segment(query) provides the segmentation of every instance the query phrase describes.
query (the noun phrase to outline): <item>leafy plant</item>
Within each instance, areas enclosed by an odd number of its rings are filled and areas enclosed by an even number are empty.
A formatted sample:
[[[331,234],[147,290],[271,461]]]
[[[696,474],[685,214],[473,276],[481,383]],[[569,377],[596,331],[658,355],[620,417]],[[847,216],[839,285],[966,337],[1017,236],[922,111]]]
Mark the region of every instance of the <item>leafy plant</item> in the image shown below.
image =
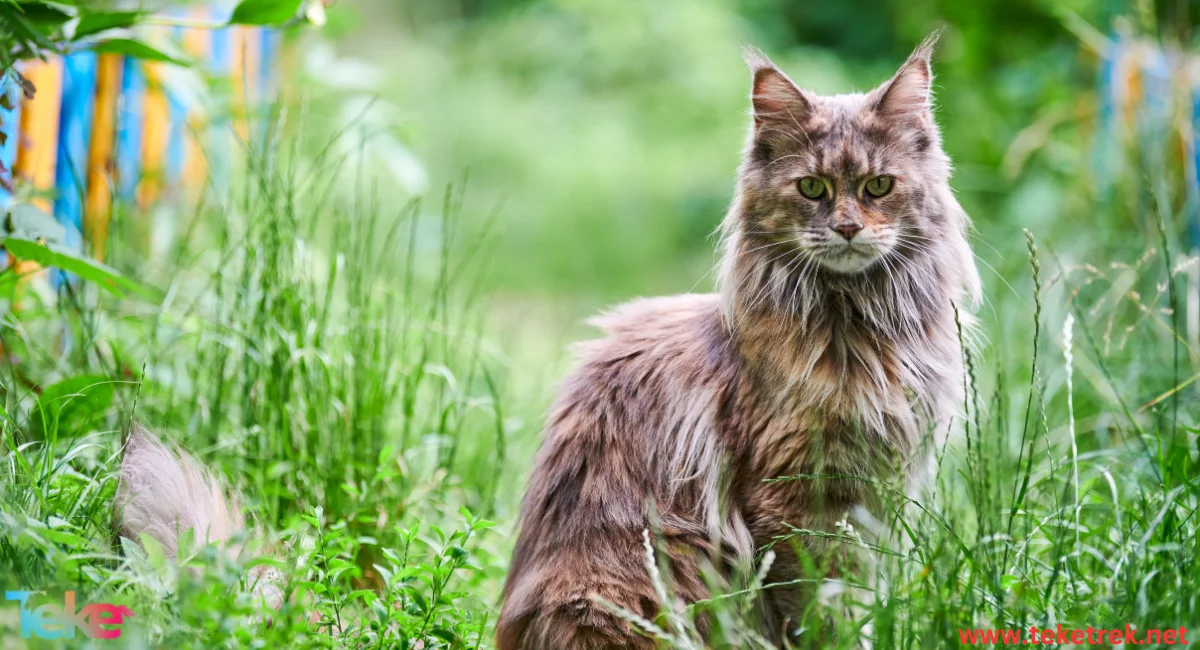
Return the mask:
[[[782,0],[758,0],[736,15],[723,0],[486,1],[462,6],[428,28],[383,44],[404,54],[386,58],[408,114],[437,113],[440,120],[411,126],[443,160],[436,177],[472,165],[471,203],[456,191],[417,203],[360,144],[378,131],[306,143],[312,123],[287,124],[255,143],[230,192],[178,211],[178,235],[159,257],[147,258],[139,219],[114,220],[110,264],[128,278],[167,289],[161,294],[60,289],[57,303],[25,295],[19,313],[0,321],[0,588],[77,590],[137,611],[126,628],[130,645],[193,647],[310,647],[489,648],[524,479],[541,438],[536,429],[552,381],[569,363],[562,343],[594,335],[567,324],[601,307],[595,293],[617,298],[707,286],[712,230],[726,201],[736,146],[744,135],[745,76],[733,44],[750,39],[793,55],[790,65],[837,90],[887,70],[935,16],[951,22],[938,66],[940,119],[957,166],[954,185],[977,222],[973,241],[988,292],[979,316],[989,341],[972,355],[967,437],[946,445],[934,494],[901,499],[887,522],[904,543],[882,543],[843,520],[834,532],[792,528],[776,544],[820,543],[868,552],[879,561],[843,572],[846,584],[878,586],[813,602],[791,648],[858,648],[868,633],[876,649],[961,647],[974,628],[1193,627],[1200,618],[1200,425],[1195,321],[1200,258],[1180,250],[1175,230],[1195,201],[1173,190],[1186,174],[1179,156],[1148,156],[1142,130],[1127,141],[1128,166],[1111,195],[1097,188],[1092,149],[1095,108],[1094,71],[1052,16],[1062,3],[936,0],[858,0],[817,15]],[[179,442],[228,481],[267,542],[260,557],[230,559],[212,547],[190,547],[176,565],[158,549],[114,540],[110,512],[122,431],[133,416]],[[699,628],[713,648],[764,648],[753,626],[758,599],[789,587],[767,579],[774,555],[765,549],[739,589],[714,576],[712,597],[693,606],[672,601],[672,571],[652,536],[628,560],[643,563],[668,606],[661,617],[626,619],[666,647],[700,647]],[[500,224],[515,243],[486,268],[477,262],[485,217],[472,211],[497,185],[514,192]],[[337,94],[374,88],[346,51],[312,65]],[[289,598],[265,618],[249,595],[249,568],[277,569]],[[21,210],[7,231],[27,255],[44,255],[33,224],[48,217]],[[530,271],[484,296],[481,283],[522,264]],[[823,585],[826,567],[807,558],[800,586]],[[15,636],[16,617],[0,603],[0,637]],[[662,196],[700,195],[683,217]],[[1095,25],[1101,2],[1072,2]],[[297,121],[337,112],[306,104]],[[1047,121],[1015,137],[1044,107]],[[698,272],[680,259],[703,249]],[[1,298],[20,281],[0,274]]]
[[[0,69],[7,70],[17,61],[24,59],[42,59],[51,54],[60,54],[89,49],[120,52],[141,58],[171,61],[178,64],[184,62],[160,51],[146,42],[129,37],[130,31],[142,25],[185,24],[150,12],[107,9],[104,4],[82,0],[63,0],[59,2],[49,2],[22,0],[0,0],[0,41],[8,45],[0,51]],[[321,4],[321,0],[243,0],[233,11],[229,20],[224,23],[186,21],[187,26],[217,28],[225,25],[242,24],[286,27],[304,22],[310,11],[301,12],[301,4]]]
[[[185,25],[192,28],[216,29],[230,25],[252,25],[288,27],[307,22],[320,25],[324,20],[323,0],[244,0],[235,7],[228,21],[195,21],[162,16],[146,11],[107,9],[107,4],[84,0],[64,0],[53,2],[22,0],[0,0],[0,107],[10,110],[24,97],[28,99],[35,95],[37,89],[14,65],[19,61],[89,50],[101,53],[112,53],[188,67],[193,63],[183,54],[165,50],[138,37],[140,27],[152,25]],[[0,147],[13,135],[13,125],[6,125],[0,118]],[[0,164],[0,186],[13,190],[9,171]]]

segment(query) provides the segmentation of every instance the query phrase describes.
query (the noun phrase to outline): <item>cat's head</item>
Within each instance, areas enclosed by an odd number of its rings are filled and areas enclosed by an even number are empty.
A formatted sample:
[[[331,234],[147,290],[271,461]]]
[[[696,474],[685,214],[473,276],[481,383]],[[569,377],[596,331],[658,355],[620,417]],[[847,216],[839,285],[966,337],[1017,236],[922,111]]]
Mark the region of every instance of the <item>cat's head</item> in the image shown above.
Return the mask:
[[[918,47],[893,77],[868,93],[823,97],[802,89],[757,51],[746,54],[753,76],[752,96],[753,128],[739,176],[739,228],[746,239],[759,242],[765,253],[783,256],[790,253],[831,273],[852,275],[886,263],[889,256],[920,253],[953,225],[944,205],[938,205],[948,194],[949,165],[932,112],[932,74],[930,61],[935,35]]]

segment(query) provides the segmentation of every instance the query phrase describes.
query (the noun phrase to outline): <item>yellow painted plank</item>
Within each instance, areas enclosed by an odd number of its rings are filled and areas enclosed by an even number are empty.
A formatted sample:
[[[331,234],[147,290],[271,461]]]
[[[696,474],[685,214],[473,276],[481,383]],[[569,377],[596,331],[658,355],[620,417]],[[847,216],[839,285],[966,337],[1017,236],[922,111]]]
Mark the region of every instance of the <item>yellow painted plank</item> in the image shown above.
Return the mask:
[[[37,88],[33,99],[26,100],[22,107],[20,130],[24,146],[19,147],[15,170],[17,175],[33,185],[39,191],[50,192],[55,186],[55,179],[63,74],[61,58],[53,57],[47,61],[31,60],[25,63],[21,73]],[[52,201],[42,198],[34,201],[35,205],[49,213],[53,210]]]
[[[262,29],[257,27],[248,27],[244,26],[241,28],[243,49],[243,72],[244,84],[242,88],[244,102],[249,111],[253,111],[261,99],[260,87],[262,62]]]
[[[245,52],[243,44],[243,30],[239,28],[230,28],[231,60],[230,78],[231,92],[231,122],[238,137],[246,139],[246,128],[243,120],[245,105]]]
[[[94,121],[88,157],[87,199],[84,217],[85,235],[97,260],[103,260],[105,256],[112,205],[111,189],[116,127],[116,113],[118,98],[120,92],[123,60],[119,54],[101,54],[98,63]]]
[[[249,129],[248,124],[249,115],[255,100],[254,90],[257,82],[260,57],[260,41],[257,37],[257,29],[243,26],[233,30],[231,34],[232,45],[234,50],[232,59],[233,123],[236,132],[242,140],[248,140]]]
[[[137,200],[140,207],[147,209],[157,200],[161,194],[165,172],[165,159],[170,127],[169,102],[162,84],[162,63],[148,61],[143,63],[146,74],[146,91],[143,108],[142,165],[142,174],[137,193]]]
[[[202,107],[189,107],[187,119],[188,131],[186,142],[184,173],[184,184],[190,192],[197,192],[203,188],[206,181],[207,165],[202,144],[196,135],[204,132],[209,119],[204,113]],[[211,56],[212,46],[212,30],[192,28],[185,30],[183,40],[185,51],[198,61],[206,61]],[[210,9],[198,8],[192,11],[194,18],[205,19],[210,17]]]

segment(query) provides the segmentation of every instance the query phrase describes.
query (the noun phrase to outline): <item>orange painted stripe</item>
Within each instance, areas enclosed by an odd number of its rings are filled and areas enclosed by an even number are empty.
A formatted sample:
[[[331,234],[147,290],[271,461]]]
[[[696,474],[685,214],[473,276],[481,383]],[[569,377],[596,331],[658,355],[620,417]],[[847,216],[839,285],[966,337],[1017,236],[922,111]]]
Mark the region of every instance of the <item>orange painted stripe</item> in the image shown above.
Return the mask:
[[[148,209],[161,195],[165,173],[165,159],[170,127],[169,105],[167,96],[162,84],[162,64],[158,62],[143,62],[146,75],[146,92],[143,106],[142,177],[138,187],[137,200],[141,209]]]
[[[230,40],[232,49],[231,66],[231,122],[238,137],[244,140],[247,138],[247,130],[245,120],[245,112],[247,104],[245,91],[247,83],[246,67],[247,61],[246,41],[244,28],[239,27],[230,29]]]
[[[25,101],[22,108],[20,130],[24,146],[20,146],[14,171],[39,191],[50,192],[55,188],[55,179],[63,74],[61,59],[54,57],[47,61],[32,60],[25,62],[22,73],[34,86],[37,90],[33,99]],[[34,204],[48,213],[52,213],[52,202],[44,197],[34,200]]]
[[[119,54],[101,54],[98,61],[95,108],[93,128],[88,157],[87,197],[84,218],[85,236],[90,243],[92,252],[96,259],[103,260],[105,256],[112,205],[111,187],[116,127],[116,111],[121,82],[123,61]]]
[[[297,69],[299,65],[294,40],[283,32],[279,38],[278,49],[276,53],[276,62],[274,68],[274,74],[278,82],[277,101],[286,104],[285,100],[289,98],[288,94],[289,88],[288,83],[293,77],[293,71]]]
[[[204,113],[203,108],[189,106],[187,119],[188,131],[186,138],[185,160],[183,178],[185,186],[192,192],[197,192],[204,187],[208,170],[203,147],[197,137],[198,133],[203,133],[210,117]],[[207,29],[185,29],[183,43],[185,51],[197,61],[206,61],[212,53],[212,32]],[[193,9],[192,14],[194,18],[209,19],[211,12],[207,9]]]
[[[242,27],[242,39],[244,51],[244,65],[243,69],[244,81],[241,91],[243,95],[247,113],[245,117],[249,125],[262,99],[261,84],[262,54],[262,29],[257,27]]]

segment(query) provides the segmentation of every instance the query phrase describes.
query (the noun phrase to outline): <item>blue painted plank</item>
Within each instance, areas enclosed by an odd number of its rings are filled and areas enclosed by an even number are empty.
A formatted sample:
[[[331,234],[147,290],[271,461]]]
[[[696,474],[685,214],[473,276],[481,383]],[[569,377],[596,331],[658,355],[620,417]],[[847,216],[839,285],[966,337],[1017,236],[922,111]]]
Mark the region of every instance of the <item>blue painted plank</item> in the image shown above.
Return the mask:
[[[1192,178],[1187,179],[1189,187],[1188,226],[1190,245],[1192,252],[1200,251],[1200,88],[1194,88],[1192,92],[1193,110],[1192,121],[1192,129],[1193,137],[1191,154],[1193,159]]]
[[[260,100],[264,109],[265,118],[260,133],[260,146],[266,147],[266,140],[271,129],[270,121],[274,118],[275,105],[279,98],[280,88],[278,66],[279,52],[282,40],[282,34],[276,30],[268,28],[262,28],[261,35],[260,72],[259,76],[260,94]]]
[[[0,79],[0,94],[7,93],[13,106],[13,110],[6,110],[0,107],[0,127],[7,136],[6,143],[0,147],[0,161],[8,171],[5,175],[10,175],[16,162],[19,136],[20,108],[22,100],[22,94],[14,79],[9,82]],[[0,186],[0,207],[7,205],[12,199],[11,193]]]
[[[211,184],[220,200],[225,199],[231,186],[232,168],[230,153],[233,146],[232,137],[232,127],[228,114],[209,114],[212,118],[210,125],[207,145],[207,154]],[[209,68],[214,77],[228,81],[232,75],[233,53],[233,36],[231,27],[213,30],[212,35]],[[227,20],[229,12],[214,8],[214,17],[218,20]],[[227,110],[229,104],[224,104]]]
[[[146,89],[146,79],[140,62],[128,56],[123,63],[122,85],[115,156],[116,160],[117,176],[116,191],[120,200],[127,202],[135,201],[141,169],[143,113],[143,106]]]
[[[1119,111],[1116,101],[1118,86],[1122,82],[1117,75],[1117,62],[1122,56],[1122,43],[1118,40],[1114,39],[1103,56],[1097,80],[1099,88],[1100,108],[1099,127],[1094,136],[1096,140],[1091,162],[1098,195],[1107,199],[1111,197],[1115,184],[1115,173],[1114,162],[1118,157],[1119,145],[1117,139]]]
[[[186,156],[186,143],[188,135],[187,126],[187,119],[188,109],[179,93],[167,90],[169,117],[169,123],[168,144],[165,159],[165,168],[167,183],[167,191],[170,196],[180,187],[184,173]],[[182,40],[183,36],[183,29],[176,27],[172,32],[175,39]],[[187,15],[180,10],[179,15]]]
[[[268,28],[260,29],[261,37],[260,70],[259,79],[261,94],[265,103],[272,103],[277,99],[276,94],[278,90],[276,64],[282,37],[278,31]]]
[[[66,229],[66,244],[78,250],[82,243],[83,207],[86,195],[88,151],[90,145],[94,106],[97,65],[97,54],[90,52],[77,52],[63,57],[63,92],[59,120],[60,128],[57,151],[55,217]]]

